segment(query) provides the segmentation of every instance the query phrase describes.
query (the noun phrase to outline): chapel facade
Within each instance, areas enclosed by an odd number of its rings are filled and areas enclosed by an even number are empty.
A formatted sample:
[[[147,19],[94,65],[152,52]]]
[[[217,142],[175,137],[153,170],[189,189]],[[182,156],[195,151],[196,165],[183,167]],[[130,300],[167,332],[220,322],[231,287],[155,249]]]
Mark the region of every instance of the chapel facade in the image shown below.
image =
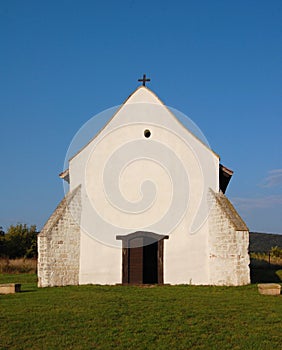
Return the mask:
[[[249,240],[248,228],[225,194],[233,172],[221,164],[218,155],[186,125],[182,124],[173,112],[163,104],[157,96],[145,86],[140,86],[128,98],[99,133],[69,160],[69,167],[59,176],[69,184],[68,192],[50,217],[38,236],[38,287],[89,284],[179,284],[239,286],[250,283],[249,256],[248,252]]]

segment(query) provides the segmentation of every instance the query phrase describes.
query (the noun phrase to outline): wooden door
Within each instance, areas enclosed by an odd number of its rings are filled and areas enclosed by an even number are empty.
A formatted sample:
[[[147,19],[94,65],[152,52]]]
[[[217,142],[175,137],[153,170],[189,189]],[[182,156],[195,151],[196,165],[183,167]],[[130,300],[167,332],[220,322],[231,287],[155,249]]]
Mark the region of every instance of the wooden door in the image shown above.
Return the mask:
[[[129,283],[132,284],[142,284],[143,282],[143,239],[142,237],[138,237],[131,240],[130,244],[129,253],[128,259],[129,259],[128,265],[129,273]]]
[[[139,231],[123,236],[117,235],[117,239],[122,241],[122,284],[163,284],[163,249],[164,239],[168,239],[168,236],[160,235],[150,232]]]

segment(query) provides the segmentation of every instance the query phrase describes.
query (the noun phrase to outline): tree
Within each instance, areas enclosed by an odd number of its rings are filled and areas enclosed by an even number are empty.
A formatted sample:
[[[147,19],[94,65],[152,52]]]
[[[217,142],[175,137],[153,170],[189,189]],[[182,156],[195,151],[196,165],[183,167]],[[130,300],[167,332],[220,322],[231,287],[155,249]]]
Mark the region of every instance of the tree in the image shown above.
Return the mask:
[[[282,248],[281,248],[277,246],[273,247],[272,247],[270,251],[270,254],[274,257],[278,258],[282,258]]]
[[[37,236],[36,225],[32,225],[29,227],[25,224],[18,224],[16,225],[11,225],[4,236],[4,242],[2,252],[0,251],[1,255],[12,259],[17,258],[25,257],[26,258],[37,258]]]
[[[4,255],[5,245],[5,231],[4,233],[3,227],[0,226],[0,257]]]

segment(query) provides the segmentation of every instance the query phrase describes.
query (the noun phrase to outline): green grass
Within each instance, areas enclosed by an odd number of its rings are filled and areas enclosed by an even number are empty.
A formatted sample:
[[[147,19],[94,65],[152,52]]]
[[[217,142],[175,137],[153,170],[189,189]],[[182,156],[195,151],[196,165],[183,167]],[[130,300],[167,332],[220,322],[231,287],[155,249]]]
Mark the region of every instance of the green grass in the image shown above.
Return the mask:
[[[126,349],[278,349],[281,345],[282,297],[264,296],[258,294],[256,285],[240,287],[166,286],[150,288],[123,286],[75,286],[37,289],[35,275],[0,275],[0,283],[17,282],[22,283],[22,293],[0,296],[0,349]]]

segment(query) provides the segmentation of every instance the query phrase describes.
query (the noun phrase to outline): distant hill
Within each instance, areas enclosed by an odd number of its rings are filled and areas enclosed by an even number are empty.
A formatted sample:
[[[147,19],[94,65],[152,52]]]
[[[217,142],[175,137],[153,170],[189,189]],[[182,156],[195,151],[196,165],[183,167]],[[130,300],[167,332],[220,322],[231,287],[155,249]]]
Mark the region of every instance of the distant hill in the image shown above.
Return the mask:
[[[282,250],[282,234],[272,234],[264,233],[250,232],[250,240],[249,251],[252,252],[267,252],[273,247],[277,246],[281,248]]]

